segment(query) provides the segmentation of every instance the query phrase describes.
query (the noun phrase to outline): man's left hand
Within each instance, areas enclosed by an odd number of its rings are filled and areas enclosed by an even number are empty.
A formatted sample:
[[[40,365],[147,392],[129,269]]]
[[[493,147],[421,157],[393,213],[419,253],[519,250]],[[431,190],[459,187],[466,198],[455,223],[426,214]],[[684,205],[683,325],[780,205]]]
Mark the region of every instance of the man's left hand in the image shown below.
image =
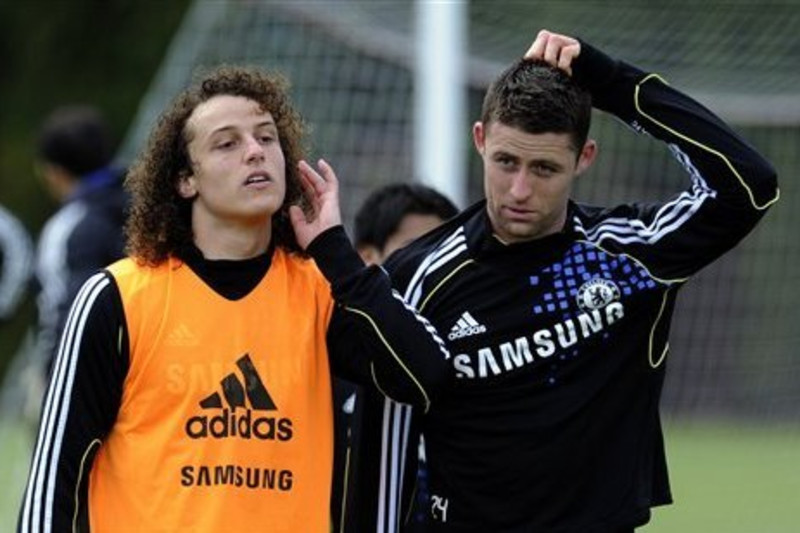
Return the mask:
[[[290,206],[290,218],[299,245],[305,250],[312,241],[323,232],[332,227],[342,224],[339,201],[338,186],[338,180],[331,166],[321,158],[318,163],[319,172],[305,161],[299,161],[298,167],[302,184],[310,201],[311,212],[307,216],[300,207],[296,205]]]

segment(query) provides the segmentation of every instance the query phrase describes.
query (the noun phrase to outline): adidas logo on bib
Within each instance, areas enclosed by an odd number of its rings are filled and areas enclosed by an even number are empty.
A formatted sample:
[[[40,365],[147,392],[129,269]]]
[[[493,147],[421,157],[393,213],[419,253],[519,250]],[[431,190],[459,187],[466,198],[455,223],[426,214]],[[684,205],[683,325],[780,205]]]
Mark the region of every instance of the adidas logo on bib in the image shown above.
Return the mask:
[[[248,354],[244,355],[235,363],[242,374],[230,373],[220,381],[222,394],[215,392],[200,401],[199,405],[204,412],[188,419],[185,425],[185,432],[191,439],[203,439],[207,438],[220,439],[232,438],[288,441],[292,439],[294,429],[291,419],[271,415],[278,410]]]

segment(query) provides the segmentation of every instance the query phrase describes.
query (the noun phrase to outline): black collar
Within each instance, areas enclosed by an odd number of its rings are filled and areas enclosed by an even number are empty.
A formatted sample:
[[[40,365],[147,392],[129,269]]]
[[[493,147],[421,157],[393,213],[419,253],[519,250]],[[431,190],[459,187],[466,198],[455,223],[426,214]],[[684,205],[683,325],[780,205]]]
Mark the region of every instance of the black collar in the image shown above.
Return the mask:
[[[253,258],[240,260],[210,260],[205,258],[201,250],[192,244],[180,249],[176,255],[209,286],[220,295],[230,300],[239,300],[251,292],[260,282],[269,270],[274,249],[271,244],[266,252]]]

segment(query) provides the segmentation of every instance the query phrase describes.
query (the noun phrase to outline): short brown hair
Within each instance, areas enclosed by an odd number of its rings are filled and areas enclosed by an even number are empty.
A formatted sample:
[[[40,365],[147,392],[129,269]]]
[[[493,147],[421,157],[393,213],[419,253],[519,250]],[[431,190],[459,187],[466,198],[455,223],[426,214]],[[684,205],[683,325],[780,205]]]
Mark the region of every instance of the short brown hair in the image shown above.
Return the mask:
[[[575,150],[579,154],[587,139],[591,122],[592,102],[590,93],[582,88],[563,71],[540,60],[519,59],[499,75],[488,89],[483,102],[481,120],[486,126],[495,121],[531,134],[550,133],[568,134]]]
[[[151,133],[145,148],[127,175],[125,183],[131,195],[131,211],[126,225],[127,253],[144,263],[155,265],[161,263],[178,250],[192,243],[193,235],[191,224],[191,200],[181,197],[178,192],[179,181],[192,172],[188,148],[187,121],[197,106],[218,95],[240,96],[253,100],[272,115],[278,131],[280,145],[285,157],[286,193],[284,203],[272,219],[272,236],[274,244],[290,252],[303,254],[293,230],[288,213],[289,206],[293,204],[306,205],[305,193],[301,184],[297,164],[305,155],[305,124],[293,106],[288,95],[288,82],[280,75],[249,67],[223,66],[210,71],[177,96],[170,106],[163,112]]]

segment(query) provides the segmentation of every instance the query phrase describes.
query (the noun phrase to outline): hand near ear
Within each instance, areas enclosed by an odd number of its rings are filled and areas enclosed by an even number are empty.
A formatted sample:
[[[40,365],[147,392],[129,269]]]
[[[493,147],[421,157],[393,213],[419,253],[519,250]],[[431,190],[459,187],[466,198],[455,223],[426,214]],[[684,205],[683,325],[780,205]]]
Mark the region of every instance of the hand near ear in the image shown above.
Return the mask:
[[[299,245],[304,249],[318,236],[327,229],[342,224],[339,203],[338,180],[331,166],[321,158],[318,163],[319,173],[305,161],[300,161],[298,167],[302,184],[310,201],[311,211],[308,215],[297,205],[290,206],[289,212],[293,228]]]

